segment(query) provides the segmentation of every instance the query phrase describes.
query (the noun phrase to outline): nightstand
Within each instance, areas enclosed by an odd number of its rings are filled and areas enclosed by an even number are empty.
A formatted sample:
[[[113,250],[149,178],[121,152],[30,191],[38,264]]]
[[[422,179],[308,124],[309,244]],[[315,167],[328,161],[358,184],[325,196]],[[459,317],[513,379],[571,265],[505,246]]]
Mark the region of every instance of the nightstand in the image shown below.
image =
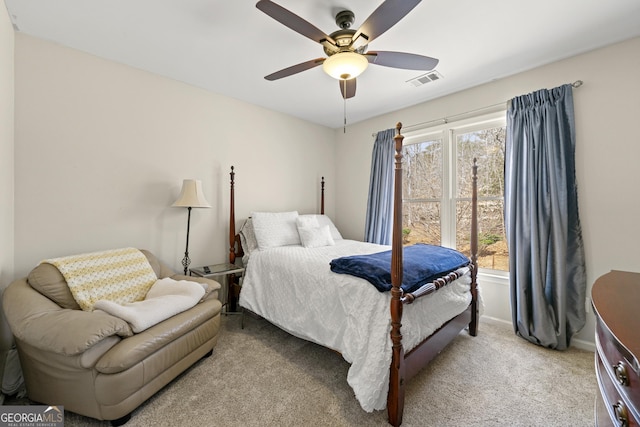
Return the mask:
[[[189,275],[210,278],[214,278],[220,276],[224,276],[225,280],[222,281],[220,300],[223,304],[223,314],[242,314],[242,310],[237,311],[237,296],[234,292],[230,292],[230,286],[236,282],[236,278],[242,275],[244,271],[244,267],[229,263],[220,263],[222,264],[217,264],[191,268],[189,270]]]

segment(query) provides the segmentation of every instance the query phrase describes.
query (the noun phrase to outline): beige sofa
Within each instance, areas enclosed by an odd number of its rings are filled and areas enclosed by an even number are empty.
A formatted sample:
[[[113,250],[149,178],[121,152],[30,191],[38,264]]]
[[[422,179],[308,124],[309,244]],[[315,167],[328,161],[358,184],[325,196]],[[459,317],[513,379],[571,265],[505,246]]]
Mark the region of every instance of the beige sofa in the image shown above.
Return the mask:
[[[201,358],[210,355],[217,341],[220,327],[221,304],[218,298],[219,283],[210,279],[177,275],[148,251],[143,251],[158,278],[186,279],[208,284],[208,289],[201,301],[191,308],[138,333],[133,333],[126,321],[101,311],[82,311],[74,299],[63,276],[54,265],[43,263],[33,269],[28,277],[13,282],[5,291],[3,299],[4,312],[16,341],[29,398],[34,402],[50,405],[63,405],[65,410],[101,420],[110,420],[113,425],[120,425],[128,421],[133,410]]]

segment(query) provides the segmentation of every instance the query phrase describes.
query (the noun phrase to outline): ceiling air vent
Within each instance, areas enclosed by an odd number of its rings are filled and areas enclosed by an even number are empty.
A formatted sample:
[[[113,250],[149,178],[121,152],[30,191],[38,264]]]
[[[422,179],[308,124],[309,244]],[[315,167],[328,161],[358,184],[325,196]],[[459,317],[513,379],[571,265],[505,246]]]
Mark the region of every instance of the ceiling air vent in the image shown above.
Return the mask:
[[[416,87],[423,85],[427,83],[439,80],[444,77],[436,70],[432,70],[425,74],[412,79],[406,82]]]

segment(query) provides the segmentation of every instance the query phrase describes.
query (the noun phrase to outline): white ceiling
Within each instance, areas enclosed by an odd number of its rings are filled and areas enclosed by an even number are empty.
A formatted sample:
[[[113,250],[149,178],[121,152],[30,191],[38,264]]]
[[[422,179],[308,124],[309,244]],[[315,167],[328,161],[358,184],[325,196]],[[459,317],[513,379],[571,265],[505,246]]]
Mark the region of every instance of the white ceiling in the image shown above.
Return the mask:
[[[296,33],[255,8],[256,0],[4,0],[13,24],[18,31],[265,107],[333,128],[343,127],[344,104],[337,81],[328,76],[319,67],[276,81],[267,81],[262,77],[283,68],[325,55],[320,45]],[[444,79],[417,87],[406,82],[425,73],[371,65],[359,78],[356,96],[347,101],[347,121],[352,123],[429,100],[619,41],[640,35],[640,0],[425,0],[391,29],[371,42],[369,49],[409,52],[438,58],[440,62],[436,69]],[[348,9],[355,13],[354,30],[381,4],[381,0],[274,0],[328,34],[338,29],[333,18],[338,11]]]

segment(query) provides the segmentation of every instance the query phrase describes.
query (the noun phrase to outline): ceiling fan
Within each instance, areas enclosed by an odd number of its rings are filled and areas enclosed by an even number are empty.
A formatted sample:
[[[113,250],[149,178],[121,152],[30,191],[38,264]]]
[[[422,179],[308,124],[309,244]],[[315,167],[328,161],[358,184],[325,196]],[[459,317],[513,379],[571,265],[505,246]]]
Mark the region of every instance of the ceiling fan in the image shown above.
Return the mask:
[[[391,51],[368,51],[368,44],[393,26],[419,4],[421,0],[386,0],[365,20],[358,30],[349,29],[354,21],[354,12],[345,9],[336,15],[335,20],[340,29],[328,35],[307,21],[279,5],[269,0],[261,0],[256,3],[257,8],[279,22],[300,34],[322,45],[327,56],[306,61],[283,69],[266,76],[265,79],[272,81],[292,75],[322,65],[325,72],[340,81],[340,89],[344,100],[355,96],[356,86],[356,77],[366,69],[369,63],[394,68],[430,71],[438,64],[438,59],[415,54]]]

